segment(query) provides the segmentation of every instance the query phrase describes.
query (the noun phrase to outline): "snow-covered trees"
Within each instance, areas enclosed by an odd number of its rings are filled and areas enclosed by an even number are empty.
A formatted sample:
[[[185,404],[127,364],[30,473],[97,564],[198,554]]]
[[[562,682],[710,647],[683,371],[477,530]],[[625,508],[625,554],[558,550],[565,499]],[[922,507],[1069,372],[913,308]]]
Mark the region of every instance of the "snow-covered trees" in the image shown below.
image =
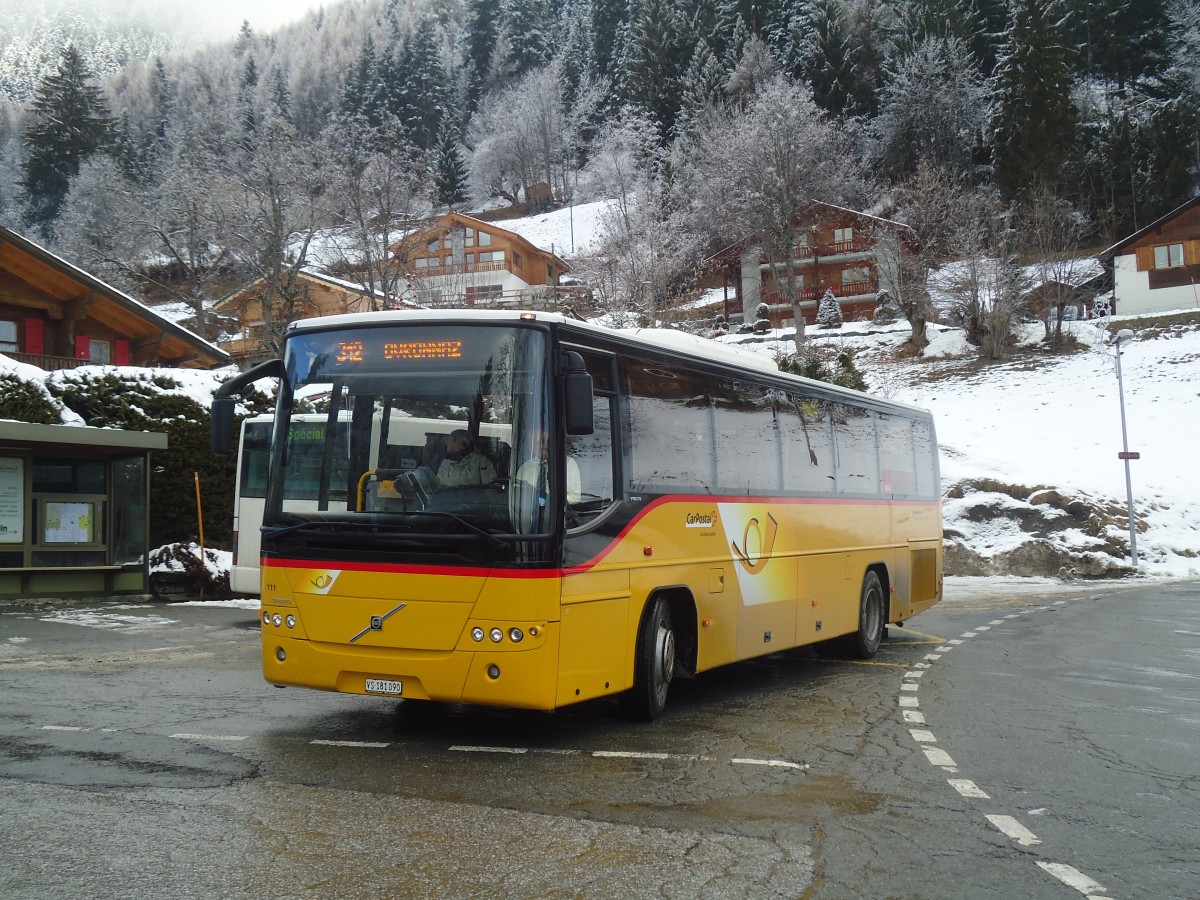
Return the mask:
[[[79,51],[71,44],[63,52],[57,71],[41,83],[32,104],[32,120],[22,135],[27,152],[22,181],[26,200],[25,221],[49,236],[74,176],[78,174],[81,164],[95,154],[115,149],[116,137],[115,122]]]
[[[983,145],[987,96],[986,88],[967,43],[956,37],[928,37],[915,46],[911,53],[895,60],[893,70],[880,95],[880,113],[871,126],[879,142],[876,152],[880,168],[898,178],[916,171],[919,161],[967,176],[972,174],[975,158]]]
[[[995,183],[1008,198],[1020,197],[1034,187],[1057,191],[1067,180],[1074,151],[1078,115],[1072,99],[1076,80],[1072,68],[1074,59],[1063,0],[1014,0],[1012,24],[1008,32],[1005,54],[998,67],[995,130]]]
[[[804,340],[804,320],[800,309],[801,281],[796,263],[799,240],[797,220],[810,201],[851,202],[860,199],[862,190],[857,167],[847,139],[817,105],[808,89],[779,74],[743,105],[715,110],[691,141],[679,148],[675,161],[675,206],[692,230],[707,237],[711,251],[742,240],[759,247],[774,272],[784,301],[792,307],[798,345]]]

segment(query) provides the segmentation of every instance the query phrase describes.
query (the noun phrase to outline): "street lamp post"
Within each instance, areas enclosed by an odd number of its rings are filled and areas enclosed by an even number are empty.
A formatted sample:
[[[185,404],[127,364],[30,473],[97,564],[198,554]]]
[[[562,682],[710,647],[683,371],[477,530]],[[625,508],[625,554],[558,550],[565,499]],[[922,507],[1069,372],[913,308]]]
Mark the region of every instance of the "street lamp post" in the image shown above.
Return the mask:
[[[1120,329],[1114,337],[1116,370],[1118,386],[1123,448],[1120,458],[1124,461],[1127,493],[1127,505],[1131,562],[1134,569],[1138,568],[1138,557],[1136,539],[1136,524],[1132,493],[1130,463],[1132,459],[1138,458],[1138,454],[1131,454],[1129,450],[1123,392],[1123,385],[1121,363],[1121,347],[1134,339],[1134,333],[1129,329]]]

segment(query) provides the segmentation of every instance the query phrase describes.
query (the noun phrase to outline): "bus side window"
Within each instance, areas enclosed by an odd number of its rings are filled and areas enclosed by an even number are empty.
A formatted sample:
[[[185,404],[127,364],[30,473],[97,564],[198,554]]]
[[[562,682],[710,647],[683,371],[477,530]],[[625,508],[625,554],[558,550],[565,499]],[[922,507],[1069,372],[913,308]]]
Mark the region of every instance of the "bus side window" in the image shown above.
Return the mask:
[[[783,439],[784,491],[814,495],[832,495],[834,488],[833,442],[828,403],[818,398],[786,392],[780,395],[779,418]]]
[[[595,430],[589,435],[568,437],[566,442],[568,505],[577,517],[591,518],[606,509],[614,499],[612,420],[611,397],[598,395],[593,397]],[[578,472],[578,492],[573,491],[574,469]]]
[[[865,408],[834,403],[833,412],[836,455],[836,485],[838,495],[855,495],[872,496],[881,493],[878,466],[878,454],[873,413]]]

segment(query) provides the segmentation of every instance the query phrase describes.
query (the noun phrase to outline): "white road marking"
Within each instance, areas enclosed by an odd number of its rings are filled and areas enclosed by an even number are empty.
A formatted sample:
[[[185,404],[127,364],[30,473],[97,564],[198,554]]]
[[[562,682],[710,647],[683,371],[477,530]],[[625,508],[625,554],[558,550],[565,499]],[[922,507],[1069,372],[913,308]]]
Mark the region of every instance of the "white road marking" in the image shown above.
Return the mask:
[[[935,654],[928,654],[923,658],[927,661],[934,662],[941,659],[941,654],[933,653]]]
[[[902,715],[905,722],[909,724],[927,724],[924,716],[921,712],[907,709],[902,710]]]
[[[529,753],[528,748],[498,747],[490,746],[468,745],[454,745],[449,748],[450,751],[480,753],[521,754]]]
[[[920,743],[937,743],[936,739],[933,733],[927,730],[920,730],[912,729],[910,732],[914,740]]]
[[[1004,615],[1004,619],[1008,620],[1020,618],[1020,614],[1009,614],[1005,616]]]
[[[981,789],[972,781],[964,779],[948,779],[948,783],[965,798],[974,799],[990,799],[989,795]]]
[[[943,768],[948,768],[957,769],[957,765],[950,755],[940,748],[922,747],[922,750],[931,764]]]
[[[594,757],[605,758],[619,758],[642,759],[665,760],[671,758],[671,754],[666,753],[654,752],[622,751],[593,751],[591,755]]]
[[[963,638],[972,638],[978,635],[975,631],[968,631],[963,633],[960,637]]]
[[[993,626],[1000,625],[1004,624],[1004,619],[995,619],[988,623],[989,625]]]
[[[919,698],[907,696],[899,696],[898,699],[899,706],[903,707],[914,708],[919,707]]]
[[[176,733],[169,736],[174,739],[189,740],[237,741],[247,740],[247,735],[219,735],[207,734],[185,733]]]
[[[949,652],[952,648],[951,646],[943,645],[935,649],[940,653]]]
[[[1032,846],[1041,843],[1041,840],[1013,817],[1001,815],[985,815],[989,822],[1001,832],[1022,846]]]
[[[60,731],[69,732],[82,732],[89,731],[90,727],[76,726],[50,725],[42,725],[42,730]]]
[[[801,764],[783,760],[769,759],[734,758],[730,761],[734,764],[757,765],[762,766],[790,768],[800,770],[804,770],[809,767],[805,764]]]
[[[919,684],[910,682],[906,682],[901,685],[901,690],[906,691],[917,691],[919,688]]]
[[[956,646],[960,645],[965,642],[960,639],[952,639],[947,642],[949,645]]]
[[[990,630],[991,626],[989,625],[981,625],[973,629],[977,632],[981,632]]]
[[[367,742],[340,740],[327,740],[315,739],[308,743],[315,745],[345,747],[368,748],[385,748],[391,745],[387,742]]]
[[[925,674],[924,670],[910,670],[905,673],[905,678],[916,679],[921,678]]]
[[[1107,889],[1097,882],[1071,866],[1065,864],[1042,861],[1037,861],[1038,866],[1052,875],[1066,885],[1090,897],[1107,894]]]
[[[931,663],[927,662],[918,662],[913,665],[913,668],[917,670],[925,670],[931,668]]]

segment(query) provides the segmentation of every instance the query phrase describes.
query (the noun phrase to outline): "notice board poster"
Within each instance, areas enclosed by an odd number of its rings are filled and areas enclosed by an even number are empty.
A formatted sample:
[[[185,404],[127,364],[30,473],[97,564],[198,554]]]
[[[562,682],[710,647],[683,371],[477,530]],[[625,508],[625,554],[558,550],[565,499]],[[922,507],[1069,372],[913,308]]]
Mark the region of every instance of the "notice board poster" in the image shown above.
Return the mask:
[[[66,502],[46,501],[45,506],[45,520],[43,543],[93,543],[94,524],[93,502]]]
[[[0,458],[0,544],[13,543],[22,543],[24,539],[24,460],[17,458]]]

